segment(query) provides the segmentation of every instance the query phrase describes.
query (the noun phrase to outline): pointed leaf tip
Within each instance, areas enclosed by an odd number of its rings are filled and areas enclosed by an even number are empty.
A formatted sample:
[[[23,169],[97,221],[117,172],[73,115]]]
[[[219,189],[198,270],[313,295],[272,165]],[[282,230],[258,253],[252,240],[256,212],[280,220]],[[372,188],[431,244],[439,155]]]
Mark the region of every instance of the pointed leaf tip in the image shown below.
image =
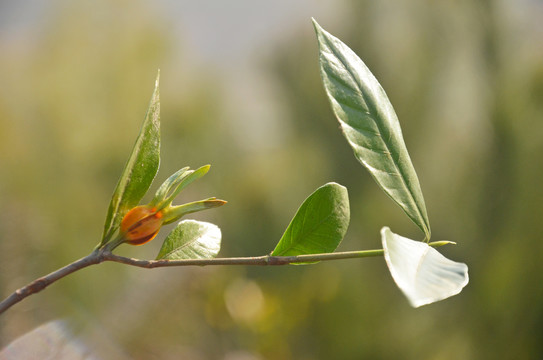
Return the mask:
[[[418,307],[439,301],[458,294],[469,283],[468,268],[466,264],[455,262],[446,258],[436,250],[425,243],[411,240],[393,233],[387,226],[381,230],[382,242],[386,263],[395,282],[407,298],[413,307]]]

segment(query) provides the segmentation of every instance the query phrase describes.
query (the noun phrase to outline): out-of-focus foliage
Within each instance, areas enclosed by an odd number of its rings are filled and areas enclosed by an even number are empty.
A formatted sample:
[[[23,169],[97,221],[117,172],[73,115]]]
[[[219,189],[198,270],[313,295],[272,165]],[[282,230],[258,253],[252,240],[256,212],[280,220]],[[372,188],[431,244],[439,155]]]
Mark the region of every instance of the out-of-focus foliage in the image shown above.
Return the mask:
[[[411,309],[390,278],[383,258],[320,263],[309,267],[160,269],[151,271],[107,263],[77,273],[19,304],[0,317],[0,345],[52,319],[67,318],[73,325],[72,331],[88,344],[104,344],[106,355],[125,353],[127,358],[298,359],[460,359],[540,358],[543,333],[543,271],[540,215],[543,141],[543,36],[541,3],[531,1],[440,2],[383,0],[344,3],[345,10],[316,19],[353,49],[379,79],[394,106],[423,189],[435,239],[455,240],[461,245],[444,249],[444,255],[469,264],[471,282],[459,296],[417,310]],[[206,64],[193,61],[190,44],[180,48],[170,19],[147,3],[120,1],[50,2],[42,21],[17,37],[0,37],[0,178],[0,286],[2,295],[89,252],[100,239],[107,204],[144,116],[157,67],[161,69],[162,162],[156,183],[183,166],[214,165],[206,178],[185,190],[180,201],[211,192],[230,202],[222,209],[196,216],[220,225],[223,233],[221,256],[265,255],[276,244],[297,207],[318,185],[334,180],[348,187],[351,205],[351,226],[339,250],[380,248],[379,230],[384,224],[409,237],[417,239],[417,228],[391,203],[353,157],[338,128],[320,83],[316,42],[310,20],[312,14],[281,42],[261,44],[259,72],[281,116],[270,120],[264,110],[252,118],[238,117],[244,108],[259,109],[258,87],[233,95],[240,84]],[[119,247],[122,255],[154,258],[161,240],[140,248]],[[226,41],[217,30],[217,42]]]

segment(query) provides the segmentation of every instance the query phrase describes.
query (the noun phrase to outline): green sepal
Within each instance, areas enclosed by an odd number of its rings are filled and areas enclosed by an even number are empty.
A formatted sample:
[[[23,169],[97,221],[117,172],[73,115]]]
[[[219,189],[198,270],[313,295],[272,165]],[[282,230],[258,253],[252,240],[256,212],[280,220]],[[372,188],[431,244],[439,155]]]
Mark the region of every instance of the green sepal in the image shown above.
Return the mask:
[[[206,165],[194,170],[188,170],[188,168],[183,168],[170,177],[166,181],[159,189],[152,200],[149,205],[155,207],[159,210],[169,206],[177,195],[185,188],[194,181],[204,176],[210,170],[210,165]]]
[[[187,203],[182,205],[174,206],[167,208],[163,211],[164,217],[164,225],[169,224],[176,221],[185,215],[196,212],[213,208],[221,206],[227,203],[227,202],[223,200],[217,199],[213,197],[203,200]]]
[[[179,183],[183,179],[183,175],[189,170],[189,167],[184,167],[172,175],[160,186],[156,192],[154,197],[148,206],[157,206],[162,200],[166,198],[168,193],[172,191]]]

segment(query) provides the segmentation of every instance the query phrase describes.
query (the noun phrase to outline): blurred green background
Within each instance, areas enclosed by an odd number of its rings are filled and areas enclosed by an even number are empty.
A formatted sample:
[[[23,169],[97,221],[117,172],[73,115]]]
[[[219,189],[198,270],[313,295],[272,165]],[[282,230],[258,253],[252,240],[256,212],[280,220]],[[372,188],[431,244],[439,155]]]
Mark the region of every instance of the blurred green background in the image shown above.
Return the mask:
[[[193,2],[187,1],[0,1],[0,286],[2,298],[30,281],[89,253],[99,240],[109,200],[145,114],[157,69],[161,68],[162,164],[155,186],[180,167],[213,164],[209,174],[182,193],[180,202],[215,196],[228,200],[228,205],[193,217],[217,223],[223,231],[222,256],[250,256],[270,253],[302,201],[319,186],[333,180],[348,187],[351,201],[351,226],[339,250],[380,248],[379,229],[385,225],[408,238],[423,239],[417,229],[377,186],[353,156],[331,112],[320,81],[316,42],[310,16],[349,45],[370,67],[387,92],[397,112],[424,193],[435,240],[453,240],[460,245],[441,250],[447,257],[470,265],[470,283],[458,297],[413,310],[393,282],[382,258],[338,261],[309,266],[193,268],[145,270],[109,263],[80,271],[17,305],[0,317],[0,347],[50,320],[64,319],[74,339],[103,359],[455,359],[543,359],[543,226],[541,206],[543,201],[543,2],[536,0],[504,1],[292,1],[258,2],[246,0]],[[154,259],[161,243],[159,238],[144,247],[119,247],[118,254]]]

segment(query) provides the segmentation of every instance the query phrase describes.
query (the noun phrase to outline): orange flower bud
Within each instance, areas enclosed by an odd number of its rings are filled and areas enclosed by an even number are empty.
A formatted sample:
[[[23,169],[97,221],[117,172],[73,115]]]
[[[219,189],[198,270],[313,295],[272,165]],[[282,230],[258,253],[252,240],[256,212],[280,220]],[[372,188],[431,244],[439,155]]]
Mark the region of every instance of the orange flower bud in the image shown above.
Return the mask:
[[[125,242],[134,245],[141,245],[146,243],[153,239],[158,233],[163,223],[162,212],[158,211],[153,207],[149,207],[145,205],[141,205],[130,210],[123,218],[120,226],[120,230]]]

